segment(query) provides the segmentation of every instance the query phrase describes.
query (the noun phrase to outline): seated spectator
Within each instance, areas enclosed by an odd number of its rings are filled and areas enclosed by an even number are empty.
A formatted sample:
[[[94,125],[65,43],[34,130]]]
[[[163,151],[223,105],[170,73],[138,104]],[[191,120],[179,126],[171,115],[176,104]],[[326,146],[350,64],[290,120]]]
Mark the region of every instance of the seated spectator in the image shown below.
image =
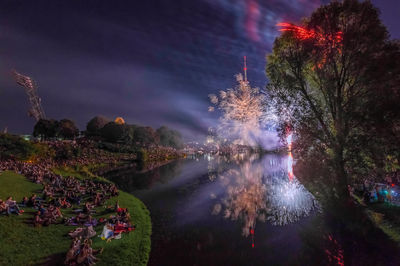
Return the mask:
[[[35,227],[42,225],[43,225],[44,221],[40,216],[40,212],[38,211],[35,216],[34,219],[33,223]]]
[[[5,202],[8,207],[8,212],[11,213],[17,213],[15,214],[20,215],[23,211],[19,209],[18,204],[17,205],[16,201],[12,200],[12,198],[10,195],[7,199],[7,201]]]
[[[35,207],[37,203],[37,198],[36,194],[32,194],[32,195],[29,199],[27,204],[29,205],[27,206],[34,207]]]
[[[79,238],[75,238],[71,244],[70,248],[67,253],[66,256],[66,258],[64,262],[65,265],[72,265],[73,263],[76,264],[76,256],[79,254],[80,250],[81,241]]]
[[[24,207],[26,207],[28,204],[29,199],[25,196],[24,198],[23,196],[23,198],[20,205]]]
[[[102,240],[104,240],[111,241],[111,240],[114,236],[114,228],[112,224],[108,223],[105,225],[104,225],[102,233],[100,236]]]
[[[8,206],[4,201],[0,199],[0,214],[4,213],[8,215],[9,214],[9,210]]]

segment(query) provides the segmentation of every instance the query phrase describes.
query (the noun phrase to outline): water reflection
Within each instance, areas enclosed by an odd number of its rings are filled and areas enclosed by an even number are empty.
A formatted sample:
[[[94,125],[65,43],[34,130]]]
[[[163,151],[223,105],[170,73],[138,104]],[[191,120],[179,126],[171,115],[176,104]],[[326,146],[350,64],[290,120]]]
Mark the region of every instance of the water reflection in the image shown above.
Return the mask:
[[[285,159],[280,156],[270,155],[259,158],[256,154],[242,162],[237,162],[237,166],[222,173],[213,172],[211,180],[221,183],[225,188],[225,194],[214,206],[212,210],[212,215],[222,215],[227,219],[242,221],[242,235],[247,236],[252,233],[255,228],[257,221],[263,222],[268,221],[274,225],[284,225],[297,221],[302,217],[308,216],[318,205],[315,199],[294,176],[292,168],[293,162],[293,158],[290,153]]]
[[[175,177],[179,176],[182,166],[182,160],[176,160],[160,166],[153,169],[147,170],[140,165],[136,167],[132,167],[130,166],[118,168],[108,172],[105,175],[106,177],[117,184],[119,188],[123,190],[128,192],[132,192],[136,190],[144,189],[148,189],[158,183],[164,184],[168,182]]]

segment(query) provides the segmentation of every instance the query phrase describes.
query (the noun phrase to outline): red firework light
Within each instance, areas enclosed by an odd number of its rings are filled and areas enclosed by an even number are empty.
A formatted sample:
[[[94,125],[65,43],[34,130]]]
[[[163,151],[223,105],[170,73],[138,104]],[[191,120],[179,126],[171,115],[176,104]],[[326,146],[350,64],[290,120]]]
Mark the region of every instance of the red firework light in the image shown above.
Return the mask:
[[[333,44],[340,43],[342,42],[343,38],[343,34],[341,31],[337,32],[334,34],[321,34],[316,32],[315,30],[309,29],[292,24],[283,22],[284,23],[278,23],[277,26],[279,27],[283,27],[279,30],[283,32],[287,31],[291,32],[300,40],[314,39],[321,43],[328,41],[332,42]]]

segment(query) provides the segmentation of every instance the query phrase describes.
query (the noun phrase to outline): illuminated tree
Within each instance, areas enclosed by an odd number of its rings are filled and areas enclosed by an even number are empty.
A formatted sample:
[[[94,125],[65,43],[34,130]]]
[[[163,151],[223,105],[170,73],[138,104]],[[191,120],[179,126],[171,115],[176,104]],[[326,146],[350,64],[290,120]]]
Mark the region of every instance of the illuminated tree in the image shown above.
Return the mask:
[[[247,80],[239,73],[236,77],[239,84],[236,88],[225,91],[220,91],[219,97],[213,94],[209,95],[211,103],[219,107],[222,112],[222,115],[220,119],[220,124],[217,130],[219,134],[227,138],[231,138],[235,144],[248,145],[253,146],[257,144],[257,139],[260,133],[260,126],[265,116],[265,106],[263,103],[263,95],[260,93],[258,88],[252,88]],[[209,111],[214,111],[214,107],[209,107]]]
[[[279,131],[284,136],[288,123],[294,130],[297,151],[304,159],[311,154],[319,156],[319,160],[326,160],[334,171],[334,175],[330,180],[339,194],[347,199],[348,191],[350,162],[353,154],[361,149],[354,144],[363,136],[372,134],[366,121],[371,121],[372,114],[368,111],[377,103],[376,96],[380,93],[396,88],[386,80],[399,75],[399,68],[392,69],[389,54],[393,56],[398,50],[393,42],[389,41],[387,31],[379,19],[378,12],[369,1],[360,2],[353,0],[345,0],[341,2],[335,1],[318,9],[300,26],[284,23],[278,25],[283,27],[283,34],[275,41],[272,54],[268,55],[266,72],[269,80],[268,91],[274,103],[277,114],[281,119]],[[364,141],[364,146],[369,143]]]

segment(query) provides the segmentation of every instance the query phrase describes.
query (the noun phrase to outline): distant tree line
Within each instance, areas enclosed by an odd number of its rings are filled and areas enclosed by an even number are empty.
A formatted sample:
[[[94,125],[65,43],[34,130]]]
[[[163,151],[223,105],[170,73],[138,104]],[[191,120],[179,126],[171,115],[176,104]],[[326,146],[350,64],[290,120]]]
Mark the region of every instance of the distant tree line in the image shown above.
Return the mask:
[[[85,134],[88,137],[99,137],[106,141],[115,143],[118,142],[135,144],[133,145],[145,146],[153,144],[177,148],[183,148],[183,143],[182,136],[178,131],[170,129],[165,126],[163,126],[156,130],[149,126],[141,126],[133,124],[123,124],[112,121],[102,116],[96,116],[88,122]]]
[[[63,119],[59,121],[52,119],[40,119],[34,127],[33,136],[35,137],[39,137],[42,139],[53,139],[55,138],[72,139],[79,135],[79,130],[73,121],[68,119]]]
[[[178,131],[170,129],[166,126],[162,126],[156,130],[148,126],[142,126],[131,124],[125,124],[120,120],[112,121],[102,116],[97,116],[88,121],[84,135],[88,138],[101,140],[112,143],[119,143],[134,146],[141,146],[158,145],[175,148],[179,149],[183,147],[183,142],[181,134]],[[59,121],[52,119],[41,119],[35,124],[33,135],[42,139],[53,139],[57,138],[68,139],[75,139],[79,134],[79,130],[73,121],[67,119],[63,119]]]

